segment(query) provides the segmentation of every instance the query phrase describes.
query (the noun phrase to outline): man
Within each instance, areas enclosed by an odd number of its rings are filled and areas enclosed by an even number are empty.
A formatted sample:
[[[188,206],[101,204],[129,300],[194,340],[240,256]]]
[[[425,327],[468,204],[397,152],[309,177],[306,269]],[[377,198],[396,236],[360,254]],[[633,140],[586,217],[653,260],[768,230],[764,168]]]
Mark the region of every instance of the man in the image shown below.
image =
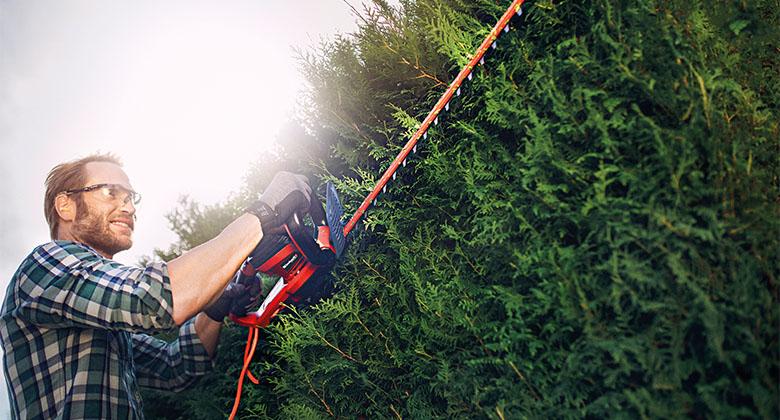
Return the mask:
[[[137,386],[177,391],[183,389],[211,368],[221,324],[233,304],[242,309],[258,301],[259,290],[248,291],[229,281],[266,232],[276,229],[297,210],[308,209],[311,191],[304,176],[281,172],[274,178],[260,199],[212,240],[167,263],[157,262],[142,268],[126,266],[111,259],[115,253],[131,248],[136,209],[139,199],[117,159],[110,155],[94,155],[56,166],[47,177],[44,209],[53,241],[35,248],[19,267],[9,284],[0,315],[0,340],[6,353],[3,359],[13,418],[74,418],[105,419],[144,418]],[[179,325],[178,339],[170,344],[145,334],[169,329]]]

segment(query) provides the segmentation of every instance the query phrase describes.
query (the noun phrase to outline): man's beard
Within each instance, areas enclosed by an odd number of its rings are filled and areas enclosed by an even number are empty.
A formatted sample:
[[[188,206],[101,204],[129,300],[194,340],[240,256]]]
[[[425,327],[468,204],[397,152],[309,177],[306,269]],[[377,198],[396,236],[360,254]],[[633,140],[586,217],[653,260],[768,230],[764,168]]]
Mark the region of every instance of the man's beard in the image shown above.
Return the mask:
[[[74,235],[78,241],[88,245],[95,249],[108,255],[112,256],[121,251],[129,249],[132,245],[132,238],[117,235],[110,230],[110,225],[108,218],[93,213],[86,203],[77,203],[77,213],[72,230]]]

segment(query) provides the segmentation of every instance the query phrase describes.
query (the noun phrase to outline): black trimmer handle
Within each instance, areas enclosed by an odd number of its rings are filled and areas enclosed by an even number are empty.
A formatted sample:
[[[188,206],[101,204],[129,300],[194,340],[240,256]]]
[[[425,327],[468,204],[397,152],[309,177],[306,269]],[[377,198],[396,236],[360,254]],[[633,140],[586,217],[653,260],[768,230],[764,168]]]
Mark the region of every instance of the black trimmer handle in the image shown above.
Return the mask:
[[[311,206],[310,204],[309,214],[314,222],[315,226],[327,226],[327,223],[325,210],[321,201],[316,199],[316,197],[312,197]]]
[[[300,247],[306,256],[314,265],[330,267],[335,264],[336,256],[330,249],[323,249],[317,241],[317,236],[319,228],[327,225],[326,213],[322,203],[316,196],[313,195],[308,213],[311,217],[315,225],[314,232],[303,224],[303,215],[299,214],[294,214],[290,221],[288,221],[287,226],[293,239]]]

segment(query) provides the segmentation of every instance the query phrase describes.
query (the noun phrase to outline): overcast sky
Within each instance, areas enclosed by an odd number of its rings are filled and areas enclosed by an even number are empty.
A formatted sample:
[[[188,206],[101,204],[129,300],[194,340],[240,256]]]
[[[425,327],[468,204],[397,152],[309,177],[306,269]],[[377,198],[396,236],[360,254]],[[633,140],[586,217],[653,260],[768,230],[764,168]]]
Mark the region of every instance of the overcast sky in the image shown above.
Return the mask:
[[[134,188],[142,194],[132,249],[115,256],[120,262],[135,263],[141,255],[150,255],[155,247],[165,248],[176,238],[169,230],[163,215],[173,209],[179,196],[186,194],[203,203],[219,202],[239,187],[249,163],[269,148],[282,123],[291,116],[297,93],[304,82],[298,72],[292,46],[311,46],[332,35],[354,30],[355,18],[345,0],[297,0],[211,1],[137,0],[117,1],[65,0],[0,0],[0,237],[0,290],[4,294],[9,280],[21,260],[37,245],[49,240],[43,212],[44,178],[53,165],[98,151],[116,153],[121,157]],[[7,417],[7,395],[0,389],[0,417]],[[361,0],[350,0],[358,8]]]

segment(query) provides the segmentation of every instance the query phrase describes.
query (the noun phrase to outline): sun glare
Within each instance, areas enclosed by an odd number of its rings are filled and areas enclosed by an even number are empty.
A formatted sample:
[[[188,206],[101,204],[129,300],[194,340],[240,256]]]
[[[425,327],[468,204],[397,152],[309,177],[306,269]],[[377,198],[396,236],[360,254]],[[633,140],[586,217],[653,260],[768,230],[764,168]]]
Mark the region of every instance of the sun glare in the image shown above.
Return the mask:
[[[310,46],[323,36],[350,30],[354,21],[347,11],[331,12],[339,2],[329,0],[308,4],[306,15],[280,1],[269,2],[239,1],[226,6],[220,2],[150,2],[86,3],[80,7],[67,7],[54,3],[48,4],[53,10],[33,6],[28,25],[19,25],[19,37],[27,39],[27,48],[10,55],[25,70],[8,89],[20,101],[19,138],[38,139],[43,161],[35,176],[40,177],[56,163],[97,151],[113,152],[121,156],[134,187],[144,195],[132,251],[118,254],[117,259],[129,263],[159,247],[165,247],[176,239],[165,227],[164,214],[174,209],[181,194],[207,204],[225,200],[230,192],[238,190],[250,164],[272,148],[282,124],[293,118],[294,106],[304,81],[297,68],[293,47]],[[27,29],[35,15],[48,30],[45,34]],[[36,115],[35,121],[23,122],[27,115]]]
[[[230,191],[237,190],[249,164],[272,147],[281,124],[291,117],[297,86],[301,85],[290,47],[276,39],[268,28],[240,16],[228,16],[221,19],[200,15],[191,10],[171,24],[153,19],[146,21],[145,31],[138,31],[132,39],[116,36],[129,44],[113,46],[126,52],[123,57],[105,63],[105,91],[96,93],[103,104],[98,108],[84,107],[78,117],[70,120],[70,132],[88,142],[84,127],[92,127],[97,141],[108,146],[101,149],[114,151],[122,156],[135,187],[145,195],[145,201],[155,208],[139,209],[139,229],[135,243],[143,248],[148,239],[159,246],[174,239],[170,235],[166,238],[143,231],[144,214],[170,211],[181,194],[186,194],[201,202],[210,203],[224,199]]]

